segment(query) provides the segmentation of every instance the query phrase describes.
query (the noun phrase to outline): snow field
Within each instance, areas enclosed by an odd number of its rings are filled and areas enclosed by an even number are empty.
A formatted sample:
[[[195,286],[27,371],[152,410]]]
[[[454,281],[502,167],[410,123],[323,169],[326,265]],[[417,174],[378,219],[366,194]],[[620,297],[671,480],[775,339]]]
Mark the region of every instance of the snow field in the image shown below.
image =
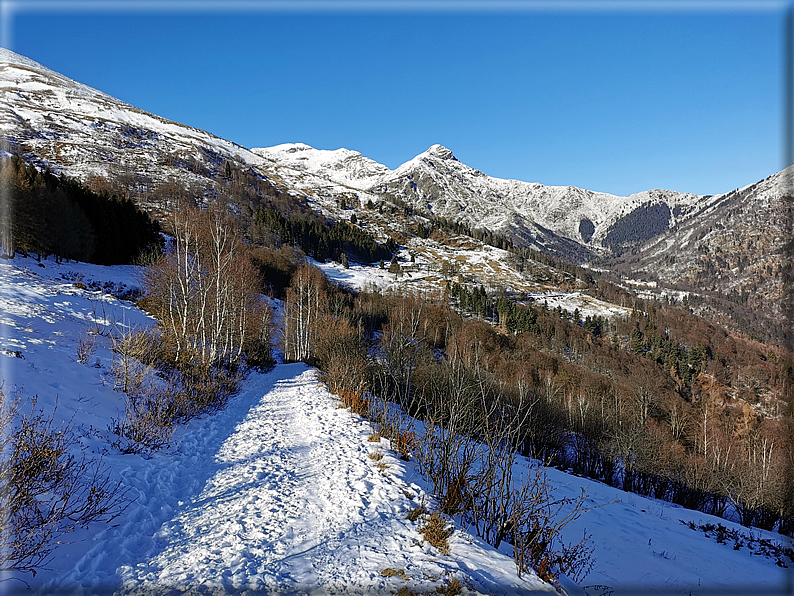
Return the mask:
[[[412,467],[396,459],[380,444],[369,442],[370,426],[360,418],[337,405],[337,401],[319,382],[318,372],[301,364],[279,365],[272,373],[251,375],[244,390],[224,411],[189,424],[173,453],[158,454],[149,460],[134,457],[122,475],[141,495],[115,526],[99,531],[91,548],[68,573],[44,586],[42,592],[84,589],[125,594],[210,593],[391,593],[406,585],[411,591],[433,591],[454,576],[471,589],[490,593],[496,590],[552,590],[533,576],[517,579],[511,559],[464,535],[452,539],[451,556],[442,556],[416,532],[421,522],[410,522],[405,515],[422,500],[421,487],[411,481]],[[368,455],[377,450],[383,453],[384,471]],[[404,569],[402,576],[384,577],[382,569]]]

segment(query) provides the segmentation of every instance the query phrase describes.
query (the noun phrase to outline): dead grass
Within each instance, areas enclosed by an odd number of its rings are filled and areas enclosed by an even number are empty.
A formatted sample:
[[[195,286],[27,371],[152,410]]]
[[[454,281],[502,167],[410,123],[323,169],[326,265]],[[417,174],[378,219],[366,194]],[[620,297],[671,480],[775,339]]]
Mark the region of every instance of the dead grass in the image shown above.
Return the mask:
[[[403,569],[386,568],[380,571],[382,576],[387,577],[398,577],[406,581],[410,579],[410,577],[406,575],[405,570]]]
[[[440,586],[436,587],[436,592],[443,595],[448,596],[459,596],[462,592],[462,586],[459,579],[452,577],[446,587]]]
[[[418,531],[424,535],[426,541],[428,542],[444,555],[448,555],[450,551],[448,542],[448,538],[452,535],[454,529],[440,513],[434,511],[429,517],[423,526]]]
[[[379,442],[381,439],[380,433],[374,432],[368,437],[368,442]]]
[[[368,455],[369,458],[375,461],[379,461],[383,459],[383,455],[380,451],[376,451],[369,454]]]
[[[427,513],[426,509],[421,505],[414,508],[406,515],[407,519],[415,523],[419,518]]]

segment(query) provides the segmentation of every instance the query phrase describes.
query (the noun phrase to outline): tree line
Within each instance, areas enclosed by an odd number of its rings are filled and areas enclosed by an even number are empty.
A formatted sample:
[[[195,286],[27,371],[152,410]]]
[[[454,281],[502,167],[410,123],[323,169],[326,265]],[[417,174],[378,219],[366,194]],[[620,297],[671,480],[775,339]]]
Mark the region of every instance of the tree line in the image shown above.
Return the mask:
[[[300,247],[302,251],[321,261],[329,260],[342,261],[342,254],[364,264],[390,259],[398,247],[392,238],[384,244],[380,244],[358,226],[344,222],[337,222],[325,225],[318,221],[312,221],[304,218],[286,217],[275,209],[258,206],[254,215],[255,223],[266,226],[275,234],[275,245],[295,245]]]
[[[53,255],[57,259],[70,259],[107,265],[131,263],[142,254],[160,245],[159,225],[131,201],[105,191],[94,192],[75,180],[46,171],[41,172],[33,166],[27,166],[18,155],[0,161],[0,198],[4,212],[0,232],[3,256],[11,257],[18,252],[24,255],[35,253],[39,259]]]

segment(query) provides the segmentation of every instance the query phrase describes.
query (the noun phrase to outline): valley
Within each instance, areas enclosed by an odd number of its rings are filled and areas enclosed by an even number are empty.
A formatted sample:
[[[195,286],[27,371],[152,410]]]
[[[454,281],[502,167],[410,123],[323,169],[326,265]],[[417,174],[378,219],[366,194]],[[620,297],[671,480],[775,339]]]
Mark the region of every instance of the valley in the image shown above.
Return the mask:
[[[161,581],[173,586],[201,584],[219,592],[285,588],[309,592],[315,584],[402,594],[449,588],[452,578],[467,592],[559,590],[572,594],[630,594],[647,585],[674,593],[705,593],[731,586],[772,589],[789,581],[794,505],[794,357],[790,319],[793,166],[728,193],[706,196],[657,188],[622,197],[578,188],[493,178],[460,162],[449,148],[436,144],[393,170],[351,149],[322,150],[299,142],[251,149],[148,113],[0,48],[0,135],[3,271],[3,387],[41,396],[39,406],[73,414],[84,446],[114,462],[112,476],[140,494],[116,529],[81,531],[80,537],[123,544],[93,564],[96,548],[56,562],[37,590],[69,590],[99,573],[98,589],[142,594]],[[560,551],[516,553],[532,533],[525,519],[501,520],[515,535],[497,539],[480,512],[492,506],[493,485],[521,486],[543,468],[568,511],[583,494],[592,508],[556,538]],[[241,470],[253,492],[274,503],[273,520],[252,501],[222,497],[238,479],[217,464],[220,452],[252,450],[247,423],[276,452]],[[454,523],[453,557],[424,546],[415,520],[403,520],[416,500]],[[90,275],[122,280],[136,291],[119,300],[87,282]],[[326,480],[332,503],[294,483],[295,468]],[[74,361],[76,335],[100,338],[95,364]],[[136,435],[143,403],[161,433],[155,448]],[[207,486],[183,484],[182,457],[204,468]],[[133,390],[118,381],[118,363],[147,370]],[[382,441],[389,474],[375,467],[367,433]],[[320,534],[294,508],[304,497],[319,521]],[[593,545],[593,569],[585,575],[577,544]],[[99,334],[98,305],[119,311]],[[228,505],[237,512],[227,528],[212,509]],[[443,460],[446,440],[472,458]],[[151,343],[132,357],[124,347],[136,337]],[[506,460],[490,461],[500,444],[512,445]],[[777,544],[761,557],[750,544]],[[344,446],[329,459],[335,437],[344,437]],[[379,531],[391,535],[387,545],[376,544]],[[171,389],[187,403],[168,402]],[[208,431],[218,416],[222,429]]]

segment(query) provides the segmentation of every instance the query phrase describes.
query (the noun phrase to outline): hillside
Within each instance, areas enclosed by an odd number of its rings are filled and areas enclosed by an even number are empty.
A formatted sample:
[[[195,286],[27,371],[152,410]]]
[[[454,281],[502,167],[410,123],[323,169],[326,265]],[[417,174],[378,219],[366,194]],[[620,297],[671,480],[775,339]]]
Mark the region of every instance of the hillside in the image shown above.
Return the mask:
[[[785,203],[794,191],[794,167],[790,167],[761,181],[722,195],[694,218],[673,228],[670,233],[649,242],[636,251],[605,262],[612,271],[656,281],[703,296],[692,304],[703,314],[733,312],[731,319],[722,319],[732,327],[759,332],[772,329],[778,339],[786,339],[787,328],[785,307],[791,297],[785,294],[790,268],[791,244],[791,214]]]
[[[386,440],[370,442],[371,425],[338,406],[338,400],[319,384],[317,372],[301,364],[278,364],[271,373],[250,373],[240,392],[220,413],[195,419],[177,432],[173,448],[152,454],[122,454],[109,444],[108,423],[124,409],[124,394],[113,390],[113,355],[108,335],[114,327],[153,325],[153,321],[131,304],[90,287],[103,287],[121,293],[135,284],[136,269],[45,261],[40,268],[32,258],[0,264],[2,369],[6,389],[21,388],[25,410],[31,396],[38,395],[37,407],[49,412],[57,401],[55,424],[70,420],[82,443],[111,470],[111,481],[120,480],[133,501],[111,525],[96,524],[67,535],[46,568],[34,577],[6,575],[10,591],[31,592],[13,576],[30,583],[34,593],[49,594],[81,588],[91,593],[165,593],[190,588],[223,593],[278,589],[301,594],[319,586],[348,592],[393,593],[404,587],[415,593],[432,593],[457,578],[466,593],[551,593],[555,590],[529,573],[518,579],[513,562],[458,526],[450,539],[450,555],[443,555],[422,540],[418,523],[404,518],[414,506],[433,503],[414,459],[402,462]],[[584,486],[590,506],[601,506],[566,528],[566,539],[593,534],[593,569],[579,587],[562,578],[567,594],[633,594],[650,590],[664,594],[766,593],[783,588],[791,575],[763,552],[762,539],[780,545],[784,537],[622,491],[549,468],[549,479],[558,496],[574,496]],[[95,352],[85,363],[76,362],[78,340],[97,330]],[[716,524],[742,538],[721,544]],[[535,464],[520,458],[516,477],[529,475]]]
[[[0,49],[0,127],[5,152],[19,153],[26,162],[76,177],[96,189],[108,189],[135,200],[149,211],[163,215],[184,195],[205,201],[221,195],[231,198],[243,215],[261,205],[274,205],[279,211],[322,220],[350,222],[354,215],[359,227],[383,243],[392,239],[438,270],[455,259],[455,246],[471,242],[449,240],[462,234],[501,248],[528,248],[577,264],[587,264],[634,291],[629,282],[636,279],[660,284],[646,295],[665,300],[686,296],[699,314],[768,341],[787,341],[786,324],[782,320],[786,271],[782,256],[791,229],[780,203],[788,191],[785,172],[723,195],[703,196],[668,190],[650,190],[623,197],[571,187],[493,178],[460,162],[450,150],[437,144],[393,170],[350,149],[318,150],[300,142],[250,150],[206,132],[160,118],[70,79],[11,51]],[[537,261],[531,265],[528,292],[547,282],[548,290],[565,291],[572,279]],[[522,288],[525,269],[512,257],[499,260],[499,275],[507,287]],[[467,281],[493,285],[493,276],[480,276],[477,268],[468,267]]]

